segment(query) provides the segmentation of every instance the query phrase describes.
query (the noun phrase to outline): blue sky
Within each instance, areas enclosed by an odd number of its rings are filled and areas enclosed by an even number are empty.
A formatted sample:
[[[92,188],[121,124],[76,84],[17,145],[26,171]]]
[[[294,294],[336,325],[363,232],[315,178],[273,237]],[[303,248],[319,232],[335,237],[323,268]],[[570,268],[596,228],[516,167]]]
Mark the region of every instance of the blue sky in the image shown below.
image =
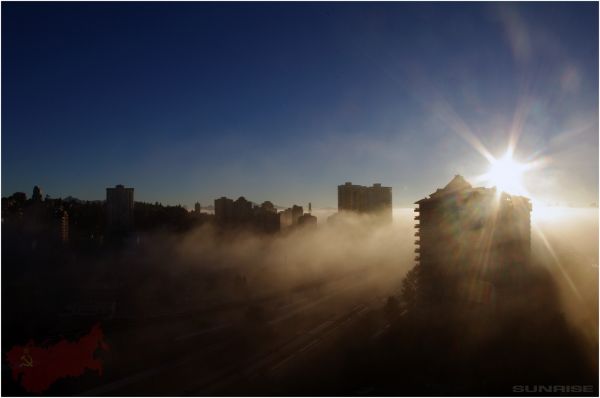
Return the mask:
[[[446,184],[456,173],[472,179],[486,171],[489,163],[464,137],[475,137],[496,157],[505,151],[512,131],[519,134],[515,155],[521,162],[544,158],[544,166],[526,174],[525,184],[532,197],[545,201],[586,205],[598,199],[598,3],[253,3],[78,3],[43,4],[2,2],[2,195],[31,190],[36,183],[53,197],[70,195],[86,199],[103,199],[106,187],[121,183],[136,188],[136,200],[191,205],[198,199],[204,206],[220,196],[243,196],[256,201],[269,200],[281,205],[313,203],[314,207],[337,206],[336,186],[346,181],[362,184],[380,182],[393,188],[394,206],[406,206]]]

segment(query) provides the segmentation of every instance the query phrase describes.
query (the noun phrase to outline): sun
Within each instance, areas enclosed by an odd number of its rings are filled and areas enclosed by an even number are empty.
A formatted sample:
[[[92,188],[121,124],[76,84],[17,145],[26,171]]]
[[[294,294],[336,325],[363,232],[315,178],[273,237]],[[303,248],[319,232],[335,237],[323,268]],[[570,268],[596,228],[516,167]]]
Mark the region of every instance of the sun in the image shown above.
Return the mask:
[[[523,185],[523,175],[528,169],[527,165],[518,162],[514,160],[511,153],[508,152],[500,158],[490,160],[491,165],[489,171],[482,177],[492,185],[496,187],[498,191],[518,195],[523,195],[527,193]]]

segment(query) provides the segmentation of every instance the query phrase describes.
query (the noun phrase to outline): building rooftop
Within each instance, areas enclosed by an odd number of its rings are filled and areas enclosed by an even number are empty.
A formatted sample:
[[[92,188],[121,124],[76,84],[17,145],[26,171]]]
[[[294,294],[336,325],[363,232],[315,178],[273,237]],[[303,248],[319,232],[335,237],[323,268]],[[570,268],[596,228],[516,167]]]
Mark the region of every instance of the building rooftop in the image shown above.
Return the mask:
[[[477,187],[473,188],[469,182],[460,175],[455,175],[451,181],[442,189],[438,189],[433,193],[427,197],[413,203],[418,204],[424,202],[441,198],[447,195],[459,193],[468,195],[471,194],[496,194],[496,187],[487,188],[483,187]],[[527,198],[522,196],[505,194],[506,198],[520,198],[530,200]]]

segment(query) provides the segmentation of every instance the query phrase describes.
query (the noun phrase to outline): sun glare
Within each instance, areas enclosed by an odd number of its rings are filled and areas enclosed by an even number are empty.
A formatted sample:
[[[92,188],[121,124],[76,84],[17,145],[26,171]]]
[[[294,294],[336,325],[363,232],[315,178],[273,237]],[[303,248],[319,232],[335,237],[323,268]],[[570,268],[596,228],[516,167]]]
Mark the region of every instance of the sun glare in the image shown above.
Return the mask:
[[[494,159],[490,161],[491,165],[488,173],[483,176],[484,180],[488,181],[492,185],[496,187],[499,192],[505,192],[511,194],[522,195],[527,194],[523,185],[523,173],[527,170],[527,166],[514,160],[508,151],[504,156],[498,159]]]

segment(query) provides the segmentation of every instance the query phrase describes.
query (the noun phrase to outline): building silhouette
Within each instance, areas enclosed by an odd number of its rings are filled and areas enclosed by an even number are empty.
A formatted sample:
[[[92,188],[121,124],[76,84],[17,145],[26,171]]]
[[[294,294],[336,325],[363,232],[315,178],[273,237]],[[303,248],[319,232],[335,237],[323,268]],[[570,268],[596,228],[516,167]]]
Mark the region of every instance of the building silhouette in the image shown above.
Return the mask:
[[[522,267],[528,264],[530,253],[530,220],[531,204],[528,198],[499,192],[494,188],[473,188],[461,175],[456,175],[443,189],[439,189],[428,197],[416,202],[415,228],[416,260],[431,291],[430,297],[437,296],[438,299],[453,299],[459,296],[467,296],[475,301],[488,300],[494,294],[499,281],[498,276],[507,277],[515,267]]]
[[[215,215],[216,221],[221,224],[233,224],[240,225],[248,223],[251,219],[253,214],[253,206],[252,202],[248,201],[244,197],[240,197],[235,201],[226,197],[222,197],[214,201]]]
[[[13,202],[17,204],[22,207],[23,206],[24,206],[27,200],[27,197],[26,193],[22,192],[16,192],[8,198],[10,202]]]
[[[303,214],[303,206],[293,205],[291,209],[292,217],[292,224],[294,225],[298,224],[298,221]]]
[[[262,210],[269,213],[277,213],[277,211],[273,203],[269,201],[264,201],[261,205],[260,207],[261,209]]]
[[[194,211],[196,215],[200,214],[201,212],[201,206],[199,202],[196,202],[194,206]]]
[[[293,205],[292,207],[285,210],[279,213],[280,226],[282,230],[291,229],[301,226],[307,226],[309,225],[316,226],[317,222],[317,218],[309,213],[303,213],[303,206]],[[309,211],[312,211],[312,206],[309,202]]]
[[[106,188],[106,203],[107,227],[110,234],[126,234],[132,232],[134,225],[134,188],[126,188],[122,185],[117,185],[113,188]]]
[[[59,225],[59,234],[61,242],[65,243],[69,243],[69,213],[68,214],[66,210],[61,210],[58,215]]]
[[[378,215],[390,220],[392,219],[392,188],[382,186],[379,182],[370,187],[355,185],[347,181],[344,185],[338,185],[338,212],[347,211]]]
[[[229,227],[241,227],[269,233],[278,232],[280,228],[279,216],[275,207],[270,201],[263,202],[260,206],[256,205],[242,197],[240,197],[235,201],[226,197],[222,197],[214,201],[215,219],[219,225]]]
[[[217,222],[222,224],[229,222],[233,220],[233,200],[225,197],[223,197],[214,200],[214,206],[215,218]]]
[[[271,233],[278,232],[280,229],[280,223],[279,216],[275,207],[272,202],[268,201],[264,201],[260,206],[255,206],[253,210],[253,222],[255,227],[259,230],[264,232]]]
[[[317,217],[314,216],[309,213],[304,213],[298,220],[298,225],[303,226],[312,225],[316,225],[317,223]]]
[[[239,224],[246,224],[251,221],[252,217],[253,204],[242,196],[233,202],[233,214],[235,222]]]
[[[293,226],[292,208],[289,208],[282,211],[277,215],[279,215],[280,227],[283,229]]]
[[[32,202],[42,202],[43,198],[42,197],[42,192],[41,188],[36,185],[37,186],[34,186],[32,194],[32,199],[31,197]]]
[[[288,228],[297,225],[300,218],[303,214],[303,206],[293,205],[292,207],[285,210],[279,213],[280,217],[280,222],[281,228]]]

